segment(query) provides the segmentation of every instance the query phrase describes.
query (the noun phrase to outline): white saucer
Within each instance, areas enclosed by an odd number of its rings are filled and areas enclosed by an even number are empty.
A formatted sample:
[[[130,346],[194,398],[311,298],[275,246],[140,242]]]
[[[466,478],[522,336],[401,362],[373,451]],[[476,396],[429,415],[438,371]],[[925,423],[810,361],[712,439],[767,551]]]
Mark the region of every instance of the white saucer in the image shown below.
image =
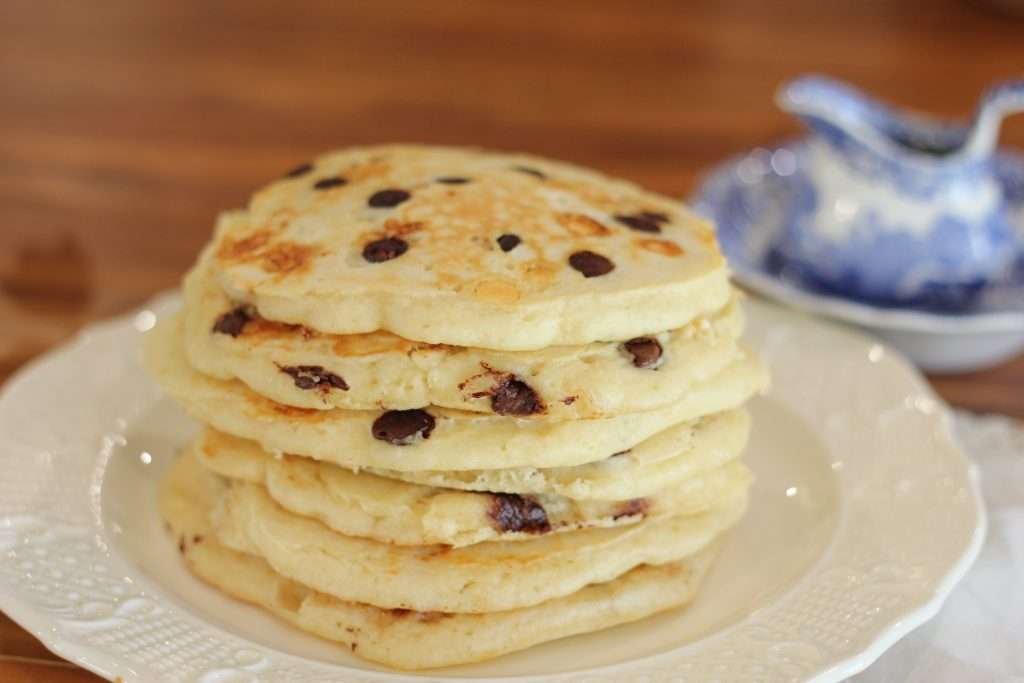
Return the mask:
[[[757,475],[751,511],[731,537],[692,607],[600,633],[566,639],[486,663],[424,674],[430,680],[478,680],[513,677],[560,681],[793,680],[837,681],[866,667],[897,639],[934,614],[977,554],[986,523],[973,468],[951,438],[947,411],[912,368],[877,344],[807,317],[758,302],[750,302],[750,341],[773,367],[775,389],[753,405],[755,424],[748,460]],[[107,678],[130,682],[187,681],[406,681],[425,677],[382,670],[329,643],[298,633],[256,609],[232,601],[196,580],[184,569],[173,540],[164,533],[156,513],[155,494],[158,477],[196,428],[142,374],[140,340],[157,318],[179,305],[176,297],[167,297],[139,313],[92,327],[73,342],[30,364],[13,378],[0,396],[0,468],[0,608],[59,654]]]

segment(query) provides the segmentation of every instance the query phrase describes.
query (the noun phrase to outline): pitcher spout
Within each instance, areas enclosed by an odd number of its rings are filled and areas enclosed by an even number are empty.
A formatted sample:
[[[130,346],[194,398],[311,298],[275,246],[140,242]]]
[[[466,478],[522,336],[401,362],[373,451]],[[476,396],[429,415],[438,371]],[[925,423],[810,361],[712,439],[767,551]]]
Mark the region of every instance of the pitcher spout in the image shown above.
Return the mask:
[[[776,94],[776,101],[780,108],[798,117],[813,131],[837,147],[845,148],[848,140],[856,141],[869,150],[879,154],[885,153],[886,120],[888,116],[884,106],[854,88],[833,79],[821,76],[805,76],[789,82],[780,87]]]
[[[1000,124],[1006,116],[1024,110],[1024,79],[1005,82],[993,87],[982,97],[970,126],[941,122],[921,115],[895,110],[844,83],[823,76],[807,76],[785,83],[777,92],[776,99],[779,107],[799,117],[814,131],[839,148],[849,141],[854,141],[869,152],[925,170],[943,166],[983,161],[993,154],[997,146]]]
[[[776,99],[779,107],[799,117],[814,131],[842,151],[846,151],[852,141],[871,154],[898,162],[928,167],[958,161],[968,137],[968,129],[962,126],[945,124],[917,115],[898,112],[844,83],[823,76],[810,76],[800,78],[783,85],[777,93]]]

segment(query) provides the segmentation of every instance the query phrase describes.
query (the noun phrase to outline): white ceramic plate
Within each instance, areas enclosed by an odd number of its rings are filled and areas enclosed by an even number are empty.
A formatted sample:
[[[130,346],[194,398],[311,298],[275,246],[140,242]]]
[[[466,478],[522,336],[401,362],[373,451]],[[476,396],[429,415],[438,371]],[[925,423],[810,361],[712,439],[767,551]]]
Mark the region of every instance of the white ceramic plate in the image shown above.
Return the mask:
[[[775,388],[753,406],[755,425],[748,460],[757,476],[750,513],[732,536],[693,606],[604,632],[567,639],[483,664],[427,674],[429,680],[504,677],[587,681],[768,680],[835,681],[863,669],[899,637],[931,616],[975,557],[984,534],[985,519],[972,467],[951,439],[947,411],[908,364],[877,344],[820,322],[758,302],[750,302],[751,340],[773,368]],[[387,672],[354,658],[348,651],[291,630],[256,609],[232,601],[190,577],[158,519],[154,501],[159,476],[195,428],[146,378],[140,366],[140,336],[178,301],[169,296],[137,314],[92,327],[73,342],[30,364],[9,382],[0,400],[0,608],[59,654],[105,677],[134,681],[399,681],[418,677]]]

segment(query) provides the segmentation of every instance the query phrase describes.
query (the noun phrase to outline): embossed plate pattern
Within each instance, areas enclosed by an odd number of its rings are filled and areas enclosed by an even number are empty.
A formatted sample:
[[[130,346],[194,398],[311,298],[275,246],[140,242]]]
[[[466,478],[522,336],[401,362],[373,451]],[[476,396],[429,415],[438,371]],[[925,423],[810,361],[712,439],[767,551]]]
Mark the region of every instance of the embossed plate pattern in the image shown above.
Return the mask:
[[[750,303],[751,341],[773,367],[775,389],[754,405],[755,429],[748,459],[758,478],[750,514],[730,538],[694,606],[601,633],[563,640],[484,664],[428,674],[430,680],[522,677],[564,681],[800,680],[835,681],[863,669],[898,638],[933,614],[977,553],[986,525],[973,469],[950,436],[948,413],[916,373],[884,347],[817,321],[755,301]],[[133,315],[91,327],[71,343],[28,365],[8,383],[0,399],[0,608],[61,655],[108,678],[130,681],[398,681],[417,677],[380,670],[324,642],[291,631],[253,608],[236,604],[199,583],[182,568],[171,540],[161,532],[152,495],[159,475],[193,427],[147,380],[140,367],[140,338],[158,316],[178,306],[172,295]]]

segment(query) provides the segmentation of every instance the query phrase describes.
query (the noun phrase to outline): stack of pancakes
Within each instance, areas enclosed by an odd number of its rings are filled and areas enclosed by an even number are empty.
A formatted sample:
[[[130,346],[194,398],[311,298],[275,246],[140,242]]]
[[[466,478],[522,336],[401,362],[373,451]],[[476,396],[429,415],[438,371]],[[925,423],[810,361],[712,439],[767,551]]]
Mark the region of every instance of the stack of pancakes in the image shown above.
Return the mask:
[[[344,644],[367,659],[402,668],[436,667],[485,659],[553,639],[628,622],[690,601],[713,556],[716,539],[744,513],[751,476],[739,459],[750,429],[743,404],[768,382],[763,366],[738,343],[744,319],[711,227],[673,201],[577,167],[532,157],[443,148],[388,146],[347,150],[322,156],[256,193],[247,209],[222,215],[213,238],[185,280],[185,309],[147,334],[146,363],[164,388],[205,426],[172,467],[163,487],[160,509],[192,571],[232,596],[260,605],[302,629]]]

